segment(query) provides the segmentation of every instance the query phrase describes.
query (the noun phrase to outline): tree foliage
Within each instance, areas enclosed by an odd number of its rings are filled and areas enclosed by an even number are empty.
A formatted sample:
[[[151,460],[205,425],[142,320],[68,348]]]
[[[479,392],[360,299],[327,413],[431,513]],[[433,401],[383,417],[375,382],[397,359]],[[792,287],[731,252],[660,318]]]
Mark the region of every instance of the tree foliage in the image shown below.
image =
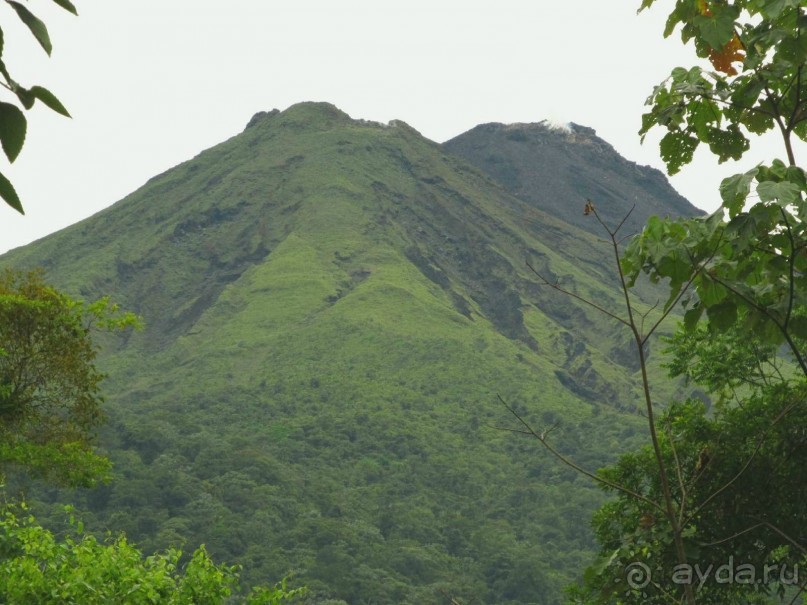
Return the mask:
[[[667,130],[659,148],[671,174],[687,164],[700,143],[707,143],[720,162],[740,158],[749,147],[749,136],[778,128],[787,157],[723,180],[720,190],[723,206],[709,217],[673,220],[653,218],[622,254],[620,268],[631,286],[644,277],[669,291],[663,314],[683,303],[684,319],[671,344],[670,374],[702,387],[717,403],[709,414],[699,399],[675,403],[663,410],[657,422],[650,421],[659,438],[652,447],[623,457],[618,464],[600,473],[617,498],[598,512],[594,522],[603,558],[588,571],[583,588],[571,591],[574,603],[708,603],[796,602],[805,592],[804,578],[798,579],[798,568],[807,562],[805,491],[807,403],[807,283],[806,178],[795,157],[793,138],[807,140],[807,89],[802,77],[807,57],[805,2],[794,0],[678,0],[667,22],[666,36],[680,27],[683,42],[693,42],[697,56],[708,60],[713,68],[679,68],[649,96],[650,111],[643,117],[642,136],[656,126]],[[719,582],[714,571],[725,564],[733,564],[728,581]],[[654,511],[652,504],[665,499],[668,489],[674,508]],[[674,475],[665,488],[664,468]],[[655,0],[644,0],[641,10],[652,6]]]
[[[685,581],[692,585],[697,603],[742,604],[752,602],[769,602],[778,597],[791,604],[804,581],[798,577],[805,560],[804,538],[799,530],[807,523],[807,512],[802,505],[807,499],[807,452],[804,428],[807,424],[807,383],[787,375],[786,364],[774,360],[757,339],[731,337],[728,351],[725,338],[712,339],[708,330],[701,328],[693,334],[678,333],[674,347],[673,374],[686,373],[718,398],[718,406],[708,415],[700,398],[671,404],[663,413],[658,423],[665,466],[676,471],[672,487],[687,559],[683,565],[676,555],[669,524],[645,502],[620,495],[600,510],[593,521],[602,550],[600,561],[586,572],[586,591],[577,592],[578,603],[677,603]],[[621,458],[617,465],[601,471],[603,477],[656,501],[661,495],[656,462],[649,447]],[[718,356],[727,353],[737,369],[723,367]],[[720,579],[715,570],[728,565],[730,570]]]
[[[694,150],[704,142],[721,162],[740,158],[749,147],[749,134],[761,134],[776,128],[782,134],[790,165],[794,163],[791,139],[807,140],[807,113],[805,107],[807,86],[801,74],[807,55],[807,43],[802,36],[804,25],[803,3],[798,0],[678,0],[666,23],[665,37],[671,35],[679,26],[682,42],[693,42],[697,56],[709,60],[713,69],[697,66],[690,69],[676,68],[668,79],[655,88],[648,100],[650,111],[643,116],[641,135],[658,126],[668,130],[661,142],[661,154],[671,174],[690,162]],[[656,0],[643,0],[640,11],[652,6]]]
[[[38,85],[27,87],[22,85],[13,78],[6,63],[3,28],[0,28],[0,84],[13,95],[15,102],[0,101],[0,144],[9,162],[15,162],[24,145],[27,128],[27,119],[23,110],[30,110],[37,100],[57,113],[70,118],[68,111],[55,95],[47,89]],[[15,0],[5,0],[24,26],[28,29],[45,52],[50,56],[52,49],[52,45],[46,25],[28,9],[26,5]],[[12,183],[0,172],[0,196],[9,205],[20,213],[24,213],[21,201]],[[77,14],[75,6],[68,0],[52,0],[56,5],[73,14]]]
[[[0,520],[0,601],[22,605],[78,603],[85,605],[115,603],[141,604],[206,605],[241,602],[251,605],[276,605],[304,595],[305,589],[287,590],[285,580],[273,588],[259,586],[246,597],[238,598],[238,566],[215,565],[202,545],[186,561],[181,550],[173,549],[146,557],[123,536],[108,535],[103,542],[83,532],[83,524],[74,518],[69,508],[71,528],[67,535],[58,538],[38,524],[22,505],[15,508],[7,508]]]
[[[70,484],[89,484],[108,470],[108,462],[93,453],[91,443],[96,429],[103,420],[99,384],[103,377],[94,364],[97,350],[92,341],[92,328],[107,330],[124,329],[138,322],[132,314],[122,313],[105,298],[89,305],[76,301],[47,285],[39,272],[24,273],[8,270],[0,275],[0,473],[13,466],[20,466],[34,474]]]

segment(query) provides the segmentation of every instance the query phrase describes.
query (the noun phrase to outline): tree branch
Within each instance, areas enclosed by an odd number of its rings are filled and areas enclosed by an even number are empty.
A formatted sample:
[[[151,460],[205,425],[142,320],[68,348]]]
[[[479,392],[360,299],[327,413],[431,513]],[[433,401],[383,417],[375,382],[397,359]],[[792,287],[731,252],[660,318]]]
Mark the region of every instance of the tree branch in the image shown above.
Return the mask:
[[[512,432],[529,435],[536,439],[555,457],[564,464],[596,482],[637,499],[664,513],[666,512],[658,503],[626,487],[608,480],[581,467],[559,452],[547,441],[548,434],[555,428],[554,426],[547,430],[539,433],[500,396],[497,393],[497,397],[502,404],[518,421],[524,428],[524,430],[498,427],[493,427],[502,430],[506,430]]]
[[[531,263],[528,260],[525,265],[546,285],[589,306],[590,306],[624,325],[630,325],[625,319],[611,312],[591,301],[575,293],[561,287],[557,282],[553,283],[548,280],[533,267]]]

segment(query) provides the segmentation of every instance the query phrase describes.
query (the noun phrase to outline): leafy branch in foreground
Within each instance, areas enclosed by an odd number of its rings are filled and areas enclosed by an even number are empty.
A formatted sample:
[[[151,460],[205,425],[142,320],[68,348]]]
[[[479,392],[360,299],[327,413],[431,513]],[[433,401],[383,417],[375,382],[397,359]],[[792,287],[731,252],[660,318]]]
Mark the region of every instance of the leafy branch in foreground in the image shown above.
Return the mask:
[[[806,591],[796,571],[807,562],[807,543],[802,530],[807,524],[807,438],[803,427],[807,425],[807,247],[807,177],[796,164],[794,139],[807,140],[807,90],[803,75],[807,54],[805,2],[796,0],[677,0],[667,22],[666,37],[680,26],[683,42],[693,42],[698,56],[710,61],[714,70],[677,68],[650,96],[640,135],[657,126],[667,131],[661,142],[661,156],[672,174],[691,161],[698,144],[707,143],[720,162],[741,157],[749,147],[748,135],[779,130],[787,157],[723,180],[720,190],[723,206],[711,216],[672,220],[651,218],[641,235],[632,240],[619,260],[628,288],[644,277],[668,292],[664,313],[682,303],[685,318],[671,344],[671,378],[683,377],[718,399],[709,415],[701,400],[671,403],[658,419],[658,444],[622,457],[615,466],[601,472],[609,481],[625,488],[594,517],[603,559],[587,572],[583,586],[570,591],[574,603],[706,603],[710,604],[796,602]],[[678,520],[658,519],[642,500],[628,497],[628,490],[647,496],[666,493],[663,467],[675,470],[675,480],[669,484]],[[707,573],[731,562],[743,572],[721,582]],[[639,583],[633,574],[637,569],[647,572]],[[678,542],[683,542],[687,565],[683,564]],[[656,1],[644,0],[640,11]]]
[[[277,605],[305,594],[305,588],[287,590],[285,580],[274,587],[256,587],[247,597],[237,598],[239,574],[237,566],[215,565],[202,545],[184,562],[181,550],[173,549],[146,557],[123,536],[108,535],[104,542],[84,533],[82,523],[74,518],[69,506],[71,531],[59,538],[36,523],[24,505],[5,509],[0,520],[0,601],[18,604],[80,603],[89,605],[113,603],[142,604],[161,603],[175,605],[214,605],[239,602],[248,605]]]
[[[55,95],[45,88],[37,85],[26,87],[17,82],[10,74],[3,54],[5,49],[3,31],[0,27],[0,85],[13,95],[18,104],[0,101],[0,144],[8,160],[13,163],[21,151],[25,141],[27,126],[27,119],[22,108],[29,111],[37,100],[52,110],[66,117],[70,117],[68,111]],[[4,0],[34,37],[45,52],[50,55],[53,48],[46,25],[28,9],[26,5],[14,0]],[[0,196],[9,205],[20,213],[24,213],[21,201],[14,187],[7,177],[0,173]],[[77,14],[75,6],[68,0],[51,0],[56,4],[73,15]]]
[[[740,158],[750,147],[747,133],[758,135],[776,128],[781,134],[790,166],[795,164],[793,137],[807,141],[807,84],[803,72],[807,49],[802,33],[805,25],[802,2],[798,0],[678,0],[668,19],[664,35],[669,37],[680,25],[682,42],[693,42],[697,57],[709,60],[714,70],[699,67],[676,68],[668,79],[654,89],[646,103],[652,108],[644,115],[640,135],[644,135],[657,125],[667,130],[660,144],[661,156],[672,175],[691,161],[695,150],[701,143],[705,143],[721,162]],[[652,6],[656,0],[643,0],[640,11]]]

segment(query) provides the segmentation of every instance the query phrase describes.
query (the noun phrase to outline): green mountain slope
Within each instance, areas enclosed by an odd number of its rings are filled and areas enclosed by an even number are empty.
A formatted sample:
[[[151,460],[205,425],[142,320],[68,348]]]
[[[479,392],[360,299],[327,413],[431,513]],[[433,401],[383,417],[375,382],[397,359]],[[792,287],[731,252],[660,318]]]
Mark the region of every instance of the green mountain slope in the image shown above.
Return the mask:
[[[575,577],[591,553],[587,520],[602,496],[588,482],[555,463],[536,443],[490,427],[513,424],[496,399],[500,394],[540,426],[558,424],[556,446],[590,468],[597,468],[642,436],[641,419],[634,414],[636,387],[627,336],[581,305],[539,286],[524,260],[606,306],[619,307],[607,252],[597,237],[508,193],[500,184],[399,121],[386,125],[353,120],[331,105],[308,103],[254,117],[244,132],[153,179],[129,197],[88,220],[0,258],[2,266],[45,266],[51,282],[88,300],[105,294],[143,317],[148,328],[126,340],[103,342],[110,423],[100,441],[116,466],[116,481],[87,493],[58,495],[79,502],[92,529],[123,529],[147,551],[180,543],[205,543],[215,558],[243,563],[248,581],[268,581],[292,572],[313,590],[318,603],[328,598],[354,603],[445,603],[453,596],[465,603],[559,603],[562,586]]]

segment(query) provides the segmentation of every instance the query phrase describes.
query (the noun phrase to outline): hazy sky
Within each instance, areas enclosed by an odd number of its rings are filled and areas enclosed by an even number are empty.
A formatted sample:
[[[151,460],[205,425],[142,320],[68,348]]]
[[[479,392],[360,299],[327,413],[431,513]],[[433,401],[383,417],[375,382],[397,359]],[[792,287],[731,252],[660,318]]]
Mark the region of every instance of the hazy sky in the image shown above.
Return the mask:
[[[645,97],[675,66],[693,64],[693,54],[675,38],[662,39],[663,23],[673,0],[658,0],[656,8],[636,16],[639,0],[406,0],[73,0],[81,14],[76,18],[44,0],[29,5],[50,27],[54,48],[50,60],[16,21],[5,3],[0,3],[0,22],[6,35],[4,59],[14,77],[24,85],[42,84],[57,94],[74,116],[70,121],[40,107],[29,113],[29,133],[22,154],[14,165],[0,168],[15,184],[26,208],[26,217],[0,206],[0,251],[25,244],[99,211],[142,185],[147,179],[240,132],[254,113],[308,100],[332,102],[353,117],[382,121],[401,119],[439,143],[484,122],[573,121],[593,128],[628,159],[661,168],[655,138],[640,146],[637,134]],[[698,163],[672,179],[673,185],[695,204],[707,210],[717,208],[719,179],[772,156],[769,149],[736,165],[718,166],[707,152],[698,153]]]

